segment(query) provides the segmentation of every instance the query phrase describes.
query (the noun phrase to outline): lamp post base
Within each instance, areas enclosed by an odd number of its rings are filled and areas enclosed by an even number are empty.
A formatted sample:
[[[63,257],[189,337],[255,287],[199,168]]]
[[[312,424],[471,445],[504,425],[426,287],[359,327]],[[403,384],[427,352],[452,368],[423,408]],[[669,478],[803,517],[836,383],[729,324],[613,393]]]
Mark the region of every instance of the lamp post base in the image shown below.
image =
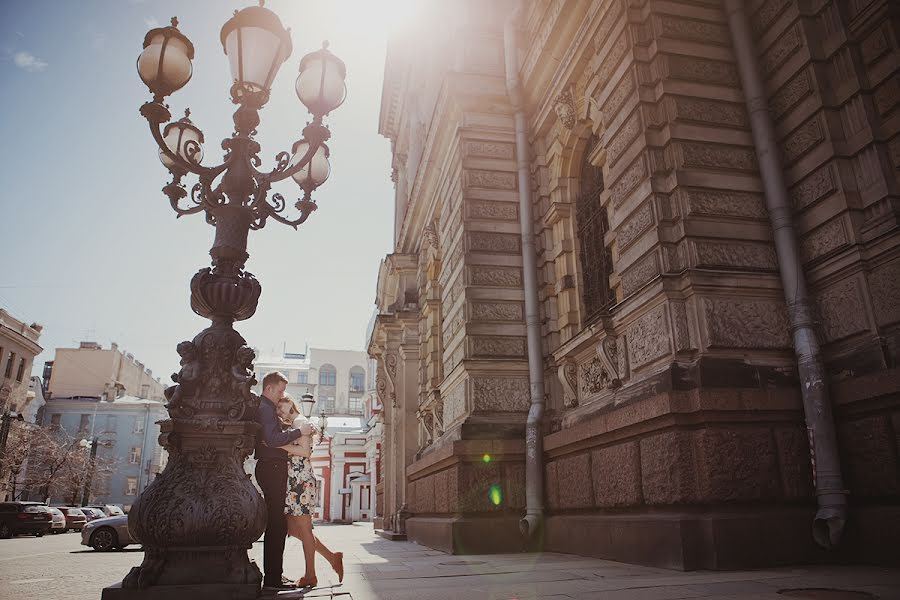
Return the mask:
[[[178,600],[182,599],[197,600],[255,600],[261,594],[261,588],[255,584],[204,584],[182,585],[157,585],[142,589],[124,589],[121,583],[117,583],[103,589],[101,600]]]

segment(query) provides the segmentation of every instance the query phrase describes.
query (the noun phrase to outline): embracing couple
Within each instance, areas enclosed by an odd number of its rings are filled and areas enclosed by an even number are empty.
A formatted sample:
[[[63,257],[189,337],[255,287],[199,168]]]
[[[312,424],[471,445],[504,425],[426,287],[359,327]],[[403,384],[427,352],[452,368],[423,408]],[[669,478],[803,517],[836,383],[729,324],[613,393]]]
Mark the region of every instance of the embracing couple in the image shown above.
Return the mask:
[[[342,582],[343,576],[343,553],[330,551],[313,533],[312,515],[317,505],[316,482],[311,462],[314,435],[321,435],[317,427],[302,415],[295,401],[285,393],[288,380],[280,371],[265,375],[257,417],[261,429],[255,452],[257,463],[255,472],[257,481],[263,493],[267,509],[267,524],[265,532],[263,562],[265,588],[276,590],[316,586],[315,555],[317,551],[329,562]],[[293,582],[282,576],[284,548],[287,534],[300,539],[303,546],[306,572],[300,580]]]

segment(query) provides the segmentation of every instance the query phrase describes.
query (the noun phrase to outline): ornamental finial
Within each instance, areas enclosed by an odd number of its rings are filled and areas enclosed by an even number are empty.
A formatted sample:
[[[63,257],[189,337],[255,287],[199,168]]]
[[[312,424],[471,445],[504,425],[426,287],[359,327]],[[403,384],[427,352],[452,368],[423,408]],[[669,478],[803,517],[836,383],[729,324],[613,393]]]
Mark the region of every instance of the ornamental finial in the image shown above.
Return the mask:
[[[322,45],[323,49],[328,49],[329,45],[330,45],[328,40],[324,40]]]
[[[179,23],[178,20],[177,16],[173,16],[170,21],[172,27],[177,29],[178,23]]]
[[[185,109],[185,113],[184,117],[186,118],[189,118],[191,110],[188,108]]]

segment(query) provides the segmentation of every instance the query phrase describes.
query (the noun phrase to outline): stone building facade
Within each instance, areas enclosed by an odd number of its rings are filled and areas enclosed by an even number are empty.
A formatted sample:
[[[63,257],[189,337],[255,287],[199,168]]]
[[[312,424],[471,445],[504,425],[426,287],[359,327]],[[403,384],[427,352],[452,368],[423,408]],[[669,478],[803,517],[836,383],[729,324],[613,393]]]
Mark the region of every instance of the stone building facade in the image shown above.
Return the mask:
[[[163,383],[159,377],[154,377],[153,372],[131,354],[120,349],[116,343],[112,343],[108,349],[103,349],[98,342],[82,341],[77,348],[56,348],[54,360],[45,363],[44,379],[51,398],[101,397],[112,400],[118,396],[125,395],[160,401],[164,400],[164,389],[170,383]]]
[[[539,544],[545,549],[686,569],[730,567],[831,559],[897,562],[900,533],[900,369],[900,176],[900,14],[889,0],[749,0],[745,2],[771,115],[793,211],[793,223],[824,354],[850,511],[841,545],[829,555],[815,546],[810,531],[816,502],[790,325],[749,117],[726,18],[720,0],[529,0],[522,6],[518,71],[526,97],[540,308],[546,402],[543,439],[545,524]],[[505,84],[503,27],[513,2],[443,2],[417,30],[396,36],[388,50],[379,130],[392,141],[396,190],[395,252],[386,257],[379,274],[377,319],[368,350],[377,361],[377,388],[384,405],[384,528],[427,545],[459,553],[514,550],[522,545],[517,526],[525,505],[524,426],[529,397],[514,122]]]

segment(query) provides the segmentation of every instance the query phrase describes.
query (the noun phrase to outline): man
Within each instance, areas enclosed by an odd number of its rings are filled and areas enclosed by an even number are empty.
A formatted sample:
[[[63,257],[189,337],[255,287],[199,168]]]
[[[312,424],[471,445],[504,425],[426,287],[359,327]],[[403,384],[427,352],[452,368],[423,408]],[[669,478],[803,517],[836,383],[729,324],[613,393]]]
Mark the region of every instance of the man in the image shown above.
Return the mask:
[[[284,394],[288,380],[281,372],[273,372],[266,375],[263,380],[263,391],[257,414],[257,422],[262,426],[255,450],[257,462],[255,474],[263,493],[267,509],[267,522],[264,540],[263,566],[264,570],[264,588],[274,590],[291,588],[295,586],[282,577],[283,566],[283,555],[287,532],[285,509],[288,472],[288,453],[279,447],[292,443],[302,435],[301,429],[284,429],[276,411],[278,401]]]

